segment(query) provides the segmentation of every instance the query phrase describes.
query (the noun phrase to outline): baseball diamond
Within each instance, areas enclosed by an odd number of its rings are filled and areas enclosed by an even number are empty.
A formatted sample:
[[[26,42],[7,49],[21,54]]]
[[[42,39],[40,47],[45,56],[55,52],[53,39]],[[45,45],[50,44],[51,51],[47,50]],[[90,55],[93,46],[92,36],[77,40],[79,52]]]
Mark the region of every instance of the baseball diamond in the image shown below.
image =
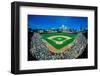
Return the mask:
[[[55,51],[60,50],[65,47],[67,47],[67,45],[69,45],[75,38],[77,34],[73,34],[63,33],[54,33],[50,34],[42,34],[42,38],[44,38],[42,40],[46,42],[48,46],[49,43],[49,46],[51,46],[55,49],[57,50]],[[51,48],[51,47],[47,47],[50,48]]]

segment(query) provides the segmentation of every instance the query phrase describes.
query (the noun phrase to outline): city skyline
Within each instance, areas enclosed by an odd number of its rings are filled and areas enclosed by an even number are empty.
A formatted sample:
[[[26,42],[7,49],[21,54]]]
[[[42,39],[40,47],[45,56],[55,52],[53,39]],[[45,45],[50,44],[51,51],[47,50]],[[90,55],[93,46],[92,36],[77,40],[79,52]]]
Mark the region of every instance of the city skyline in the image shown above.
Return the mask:
[[[58,16],[44,15],[28,15],[28,28],[37,29],[53,29],[51,28],[56,29],[58,29],[63,26],[64,26],[65,29],[71,29],[80,30],[82,28],[87,29],[88,25],[88,17],[82,17],[68,16]]]

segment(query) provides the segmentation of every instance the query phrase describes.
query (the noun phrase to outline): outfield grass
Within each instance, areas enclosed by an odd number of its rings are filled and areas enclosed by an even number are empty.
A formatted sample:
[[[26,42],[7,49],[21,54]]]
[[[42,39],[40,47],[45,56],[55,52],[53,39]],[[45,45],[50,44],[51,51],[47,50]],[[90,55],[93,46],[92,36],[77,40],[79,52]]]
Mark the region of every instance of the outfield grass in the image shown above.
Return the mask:
[[[77,34],[73,34],[65,33],[53,33],[49,34],[41,34],[43,39],[45,40],[50,44],[57,49],[60,49],[64,47],[65,46],[66,46],[74,40]],[[68,40],[62,37],[61,38],[59,37],[55,38],[52,40],[51,40],[47,38],[53,36],[58,36],[56,35],[67,36],[71,38],[72,39],[68,39]],[[60,41],[65,40],[63,43],[64,44],[56,44],[53,40]],[[59,40],[59,38],[60,38],[60,39]]]

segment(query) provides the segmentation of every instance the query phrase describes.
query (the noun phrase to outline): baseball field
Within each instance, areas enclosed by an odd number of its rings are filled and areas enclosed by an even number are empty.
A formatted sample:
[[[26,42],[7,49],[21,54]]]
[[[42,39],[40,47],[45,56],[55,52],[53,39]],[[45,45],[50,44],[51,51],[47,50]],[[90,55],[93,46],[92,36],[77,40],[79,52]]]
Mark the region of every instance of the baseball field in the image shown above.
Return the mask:
[[[49,33],[47,34],[40,34],[42,35],[42,39],[48,43],[49,45],[50,43],[50,46],[54,47],[54,48],[59,50],[60,49],[66,46],[72,42],[75,38],[77,34],[65,33]]]

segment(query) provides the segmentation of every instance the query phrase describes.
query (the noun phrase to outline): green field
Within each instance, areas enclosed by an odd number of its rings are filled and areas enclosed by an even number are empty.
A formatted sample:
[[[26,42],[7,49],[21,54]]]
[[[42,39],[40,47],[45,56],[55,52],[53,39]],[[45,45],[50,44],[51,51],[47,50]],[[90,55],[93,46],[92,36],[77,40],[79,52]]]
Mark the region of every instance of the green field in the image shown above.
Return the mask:
[[[45,40],[50,44],[57,49],[60,49],[64,47],[65,46],[66,46],[74,40],[77,34],[73,34],[65,33],[52,33],[48,34],[41,34],[43,39]]]
[[[57,37],[53,38],[53,40],[60,41],[62,41],[66,39],[67,38],[60,37]]]

